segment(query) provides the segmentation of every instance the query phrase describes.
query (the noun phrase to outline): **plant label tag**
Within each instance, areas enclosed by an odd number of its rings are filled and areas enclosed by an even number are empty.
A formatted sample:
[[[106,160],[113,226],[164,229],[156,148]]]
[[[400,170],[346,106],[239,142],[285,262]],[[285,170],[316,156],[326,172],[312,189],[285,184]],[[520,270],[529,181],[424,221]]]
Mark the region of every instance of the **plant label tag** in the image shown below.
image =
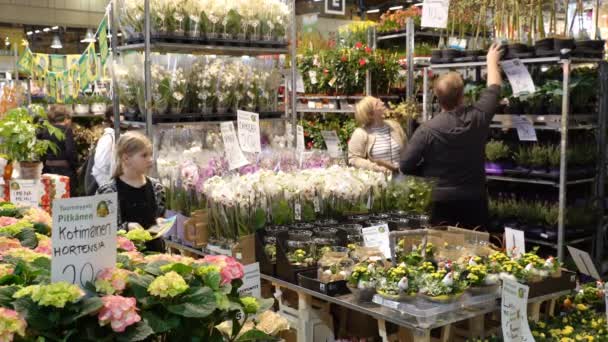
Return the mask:
[[[336,132],[334,131],[321,131],[321,134],[325,142],[330,157],[335,158],[340,158],[341,154],[340,143],[340,141]]]
[[[600,275],[592,260],[590,256],[587,252],[581,250],[570,246],[567,246],[570,253],[576,265],[580,272],[584,274],[592,277],[597,280],[601,279]]]
[[[256,113],[239,110],[237,112],[237,117],[238,135],[241,148],[244,152],[259,153],[261,152],[261,144],[259,120],[259,115]]]
[[[300,153],[304,152],[305,148],[304,131],[303,126],[299,125],[297,125],[296,130],[296,138],[297,136],[296,143],[296,150],[299,154]]]
[[[374,226],[362,229],[362,232],[364,244],[365,247],[377,247],[382,251],[386,258],[391,258],[391,255],[389,239],[389,229],[387,224],[381,224],[383,225]]]
[[[535,86],[530,74],[528,70],[524,64],[518,59],[500,61],[503,70],[507,76],[512,88],[513,94],[515,96],[529,95],[535,92]]]
[[[424,0],[422,11],[421,27],[443,28],[444,30],[447,26],[450,1],[448,0]]]
[[[537,137],[535,129],[531,122],[527,118],[523,116],[513,116],[512,119],[513,124],[517,131],[518,137],[520,141],[537,141]]]
[[[40,200],[43,193],[41,184],[39,180],[19,179],[15,179],[10,181],[9,185],[10,191],[10,201],[15,204],[33,207],[38,208]]]
[[[467,40],[465,39],[461,39],[451,36],[453,37],[449,37],[448,42],[448,47],[450,48],[457,49],[462,51],[466,50],[467,44]]]
[[[311,84],[315,85],[316,84],[318,83],[317,76],[317,72],[315,71],[309,71],[309,76]]]
[[[106,268],[114,268],[116,263],[117,225],[117,193],[57,200],[53,201],[53,221],[51,238],[52,238],[53,255],[51,261],[51,282],[57,282],[64,281],[84,288],[87,282],[93,282],[100,271]]]
[[[301,220],[301,205],[299,201],[296,201],[295,205],[294,206],[294,215],[296,220],[299,221]]]
[[[333,87],[335,83],[337,80],[338,79],[334,76],[328,83],[329,86],[332,87]]]
[[[511,280],[504,280],[502,288],[501,315],[501,322],[503,334],[503,338],[505,342],[533,342],[534,340],[528,323],[527,306],[529,287]]]
[[[524,231],[512,229],[505,226],[505,230],[504,234],[507,254],[512,257],[518,257],[525,253],[525,242]]]
[[[261,298],[261,280],[259,262],[243,266],[244,270],[243,285],[238,291],[241,296],[252,296],[257,298]]]
[[[315,213],[319,213],[321,211],[320,208],[320,202],[318,196],[314,196],[313,199],[313,204]]]
[[[249,164],[242,151],[237,138],[234,128],[233,122],[223,122],[220,124],[220,128],[224,145],[225,154],[227,159],[228,159],[229,169],[232,170]]]
[[[305,93],[304,83],[302,74],[298,71],[296,74],[296,85],[295,85],[297,94],[298,93]],[[286,78],[287,80],[287,88],[290,92],[292,89],[292,75],[293,74],[289,73]]]

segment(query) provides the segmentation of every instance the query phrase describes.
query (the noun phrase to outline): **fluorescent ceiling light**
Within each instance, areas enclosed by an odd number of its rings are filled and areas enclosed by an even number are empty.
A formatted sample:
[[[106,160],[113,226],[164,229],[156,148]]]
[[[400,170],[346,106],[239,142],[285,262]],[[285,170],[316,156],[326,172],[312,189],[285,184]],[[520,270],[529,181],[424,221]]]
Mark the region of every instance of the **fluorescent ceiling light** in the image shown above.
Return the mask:
[[[29,31],[25,34],[27,35],[28,35],[28,36],[33,34],[33,31]]]
[[[380,11],[380,9],[370,9],[372,10],[367,10],[366,13],[379,13]]]
[[[51,29],[47,27],[48,28],[44,28],[43,31],[45,32],[49,32]]]
[[[56,30],[60,27],[57,26],[54,26],[53,25],[52,30]]]
[[[389,10],[398,10],[403,9],[403,6],[401,5],[397,6],[394,6],[389,8]]]
[[[34,33],[37,33],[35,34],[42,32],[39,30],[35,30]]]

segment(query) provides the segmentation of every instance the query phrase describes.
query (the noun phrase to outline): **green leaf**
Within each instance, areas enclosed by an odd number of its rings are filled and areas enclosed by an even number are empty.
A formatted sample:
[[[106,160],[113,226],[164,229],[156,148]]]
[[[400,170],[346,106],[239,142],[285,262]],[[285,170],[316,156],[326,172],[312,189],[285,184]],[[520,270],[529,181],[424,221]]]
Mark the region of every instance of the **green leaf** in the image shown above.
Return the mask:
[[[16,285],[23,285],[24,282],[22,278],[17,275],[13,274],[9,274],[11,275],[6,275],[2,277],[0,277],[0,286],[11,285],[15,284]]]
[[[34,228],[37,233],[45,235],[49,235],[51,231],[50,227],[45,224],[41,223],[34,223]]]
[[[27,247],[32,249],[36,248],[38,244],[38,240],[35,234],[35,230],[31,228],[24,228],[21,232],[16,235],[16,238],[20,241],[22,246]]]
[[[143,341],[148,337],[154,334],[155,332],[145,320],[139,322],[133,326],[129,326],[124,333],[118,335],[117,340],[120,341],[130,342],[133,341]]]
[[[163,269],[165,273],[166,272],[174,271],[183,276],[191,275],[193,271],[193,267],[180,263],[174,263],[167,269]]]
[[[4,287],[0,287],[0,306],[3,307],[11,307],[11,304],[14,302],[13,295],[19,288],[18,286],[8,286]]]
[[[193,290],[189,290],[190,293],[185,295],[180,298],[181,303],[167,306],[168,311],[181,316],[196,318],[204,318],[210,315],[217,307],[214,291],[207,287],[201,287]]]
[[[236,340],[237,342],[256,341],[278,341],[279,339],[275,337],[269,335],[261,331],[256,329],[253,329],[248,331],[242,335]]]
[[[139,300],[149,296],[147,289],[151,282],[155,279],[149,275],[140,275],[130,274],[128,278],[129,287],[132,291],[135,297]]]
[[[158,334],[167,332],[176,328],[180,325],[180,321],[178,317],[172,315],[169,317],[162,318],[158,316],[156,312],[152,311],[143,311],[141,314],[142,318],[148,325],[153,331],[154,333]]]
[[[215,291],[219,289],[221,281],[221,276],[219,272],[209,272],[204,275],[203,279],[205,284]]]
[[[159,260],[146,265],[143,270],[155,276],[161,275],[163,272],[160,270],[161,266],[167,265],[171,263],[170,262],[165,260]]]

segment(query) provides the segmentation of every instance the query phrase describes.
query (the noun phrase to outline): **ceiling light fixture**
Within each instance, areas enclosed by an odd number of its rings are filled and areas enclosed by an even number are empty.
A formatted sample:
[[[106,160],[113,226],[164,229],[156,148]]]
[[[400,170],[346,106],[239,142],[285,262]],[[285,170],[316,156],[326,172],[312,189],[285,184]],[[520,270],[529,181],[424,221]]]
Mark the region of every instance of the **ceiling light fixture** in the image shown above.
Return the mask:
[[[88,28],[85,35],[84,39],[81,40],[81,43],[89,43],[96,42],[95,36],[92,30],[93,29]]]
[[[49,32],[51,29],[47,27],[48,28],[44,28],[43,31],[45,32]]]
[[[29,31],[25,34],[29,36],[33,34],[33,31]]]
[[[33,32],[37,34],[41,32],[40,30],[36,30]]]
[[[398,10],[403,9],[403,6],[399,5],[401,6],[394,6],[389,8],[389,10]]]
[[[380,11],[380,9],[369,9],[371,10],[367,10],[366,13],[379,13]]]
[[[63,47],[58,35],[54,35],[51,46],[51,48],[56,49],[61,49]]]
[[[52,30],[58,30],[59,27],[58,26],[54,26],[53,25]]]

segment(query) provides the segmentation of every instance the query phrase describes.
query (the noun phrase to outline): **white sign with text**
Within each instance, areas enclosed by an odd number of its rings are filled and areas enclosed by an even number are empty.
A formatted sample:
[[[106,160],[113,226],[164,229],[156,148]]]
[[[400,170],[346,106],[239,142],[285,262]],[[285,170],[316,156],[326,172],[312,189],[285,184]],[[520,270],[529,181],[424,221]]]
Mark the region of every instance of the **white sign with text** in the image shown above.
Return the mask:
[[[257,298],[261,298],[261,289],[260,270],[259,263],[258,262],[248,265],[244,265],[244,271],[243,284],[239,290],[240,295],[252,296]]]
[[[524,232],[520,230],[513,229],[505,227],[504,235],[507,254],[512,257],[516,257],[520,256],[525,253],[525,239]]]
[[[601,279],[600,275],[592,260],[590,256],[587,252],[581,250],[567,245],[567,247],[576,265],[580,272],[584,274],[592,277],[597,280]]]
[[[535,129],[533,125],[526,117],[522,116],[513,116],[512,118],[513,126],[516,128],[519,140],[522,141],[537,141],[537,137]]]
[[[333,158],[337,158],[341,157],[340,142],[338,136],[335,131],[321,131],[322,136],[325,142],[329,155]]]
[[[507,76],[508,79],[511,85],[512,91],[514,96],[528,95],[535,92],[535,86],[531,76],[526,66],[518,59],[514,59],[510,60],[500,61],[503,70]]]
[[[241,148],[244,152],[258,153],[261,152],[261,144],[259,120],[259,115],[256,113],[238,110],[237,115],[238,135]]]
[[[449,0],[424,0],[422,11],[421,27],[445,28],[447,27],[448,17],[450,2]]]
[[[376,247],[380,249],[384,254],[386,258],[391,258],[390,244],[389,239],[389,229],[387,224],[381,224],[383,225],[374,226],[362,229],[363,240],[366,247]]]
[[[501,322],[503,334],[503,338],[505,342],[534,342],[528,322],[527,313],[527,306],[529,287],[514,281],[508,280],[504,280],[502,290],[501,315]]]
[[[38,207],[42,192],[42,183],[38,180],[20,179],[10,180],[10,201],[15,204],[29,206],[34,207]]]
[[[304,131],[303,126],[297,124],[296,129],[296,150],[300,153],[302,153],[305,149]]]
[[[93,282],[101,270],[115,267],[116,263],[117,215],[117,193],[112,193],[93,196],[54,200],[53,205],[52,247],[51,270],[51,282],[58,282],[63,281],[83,287],[89,282]]]
[[[249,164],[242,151],[234,129],[233,122],[222,122],[220,126],[226,157],[228,160],[230,170],[242,167]]]

